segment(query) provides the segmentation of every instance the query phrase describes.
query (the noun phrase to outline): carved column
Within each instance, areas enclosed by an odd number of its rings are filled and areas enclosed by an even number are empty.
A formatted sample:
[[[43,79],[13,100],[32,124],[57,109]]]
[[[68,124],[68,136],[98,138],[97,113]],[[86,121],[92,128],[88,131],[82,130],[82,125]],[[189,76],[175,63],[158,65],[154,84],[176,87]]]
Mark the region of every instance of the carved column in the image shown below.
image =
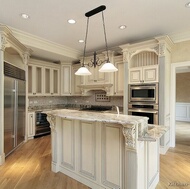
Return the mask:
[[[0,165],[4,163],[5,162],[4,145],[4,53],[6,46],[6,38],[4,34],[0,34],[0,79],[1,77],[0,82]]]

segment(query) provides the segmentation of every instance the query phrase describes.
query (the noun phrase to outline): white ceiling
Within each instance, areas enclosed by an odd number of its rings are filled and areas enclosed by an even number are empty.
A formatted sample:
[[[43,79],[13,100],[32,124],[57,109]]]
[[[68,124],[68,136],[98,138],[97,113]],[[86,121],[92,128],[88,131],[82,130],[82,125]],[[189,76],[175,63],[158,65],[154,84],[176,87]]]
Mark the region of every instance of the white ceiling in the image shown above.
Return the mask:
[[[104,12],[107,36],[108,44],[109,48],[124,44],[146,39],[161,35],[167,35],[190,30],[190,8],[186,8],[185,5],[189,0],[117,0],[119,1],[110,0],[62,0],[0,0],[0,23],[4,24],[8,26],[31,34],[78,51],[82,54],[84,46],[84,43],[78,43],[78,39],[84,39],[85,36],[86,24],[87,19],[84,14],[89,11],[101,5],[106,5],[106,9]],[[87,43],[87,51],[90,52],[105,49],[103,30],[101,17],[100,13],[90,17],[89,33]],[[55,57],[50,54],[38,51],[38,48],[34,48],[33,56],[41,56],[56,60],[61,60],[59,56]],[[27,20],[25,20],[20,17],[20,13],[26,13],[31,17]],[[76,24],[68,24],[67,20],[71,18],[76,19]],[[117,29],[119,26],[124,24],[128,27],[124,30]],[[24,44],[29,46],[31,44]]]

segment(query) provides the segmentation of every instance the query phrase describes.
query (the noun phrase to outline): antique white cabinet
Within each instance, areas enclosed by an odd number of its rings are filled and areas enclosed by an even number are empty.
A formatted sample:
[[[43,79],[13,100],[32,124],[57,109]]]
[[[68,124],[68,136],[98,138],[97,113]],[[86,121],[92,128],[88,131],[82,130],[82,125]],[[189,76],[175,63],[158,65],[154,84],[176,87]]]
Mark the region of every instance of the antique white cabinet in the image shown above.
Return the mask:
[[[28,118],[27,133],[28,139],[32,139],[34,137],[35,133],[35,112],[29,112],[28,114]]]
[[[114,83],[114,95],[117,96],[123,96],[124,86],[125,83],[124,78],[124,69],[123,56],[121,55],[119,56],[114,57],[114,61],[115,65],[118,69],[118,70],[119,71],[115,72]]]
[[[143,83],[147,83],[158,82],[158,65],[153,65],[149,66],[145,66],[132,68],[129,69],[129,82],[130,84]]]
[[[43,75],[43,68],[42,66],[33,64],[34,65],[28,65],[28,95],[33,96],[38,96],[43,95],[44,91],[43,93],[43,84],[44,80]]]
[[[72,86],[71,84],[72,76],[72,65],[70,64],[62,64],[61,67],[61,95],[64,96],[70,96],[72,91],[72,88],[71,90]]]
[[[45,78],[44,85],[44,95],[47,96],[56,96],[60,95],[60,70],[58,68],[50,67],[44,67],[44,74]]]
[[[28,95],[31,96],[56,96],[60,95],[60,65],[58,65],[40,60],[30,59],[30,61],[28,67]]]
[[[72,66],[72,81],[71,79],[72,89],[71,87],[72,91],[72,95],[75,96],[81,96],[82,94],[81,88],[79,87],[83,82],[83,80],[85,76],[81,76],[75,75],[75,72],[80,68],[80,64],[75,64],[73,65]]]

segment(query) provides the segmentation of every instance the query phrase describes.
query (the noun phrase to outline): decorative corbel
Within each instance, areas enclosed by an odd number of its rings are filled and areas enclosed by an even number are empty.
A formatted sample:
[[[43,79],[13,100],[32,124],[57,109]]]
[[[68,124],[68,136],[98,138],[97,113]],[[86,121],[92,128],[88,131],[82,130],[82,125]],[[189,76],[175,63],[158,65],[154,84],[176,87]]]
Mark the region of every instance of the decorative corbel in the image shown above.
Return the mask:
[[[47,119],[50,123],[50,125],[51,131],[55,132],[56,128],[55,130],[56,126],[56,116],[50,115],[52,114],[47,114]]]
[[[126,125],[128,126],[124,126],[123,129],[123,134],[125,139],[125,143],[126,147],[132,149],[136,149],[136,130],[135,125]]]

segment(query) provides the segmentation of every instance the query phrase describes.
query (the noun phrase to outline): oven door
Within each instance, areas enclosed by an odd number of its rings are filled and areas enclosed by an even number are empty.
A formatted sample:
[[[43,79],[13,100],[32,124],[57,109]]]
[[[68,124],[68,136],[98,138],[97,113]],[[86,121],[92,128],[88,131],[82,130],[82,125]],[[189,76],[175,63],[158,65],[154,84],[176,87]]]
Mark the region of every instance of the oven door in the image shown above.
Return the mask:
[[[149,118],[148,123],[149,124],[154,124],[158,125],[158,110],[150,109],[137,109],[133,108],[135,109],[128,109],[128,113],[129,115],[140,116],[147,117]]]
[[[129,102],[152,102],[156,104],[158,103],[158,84],[153,84],[155,85],[130,85],[129,88]]]

